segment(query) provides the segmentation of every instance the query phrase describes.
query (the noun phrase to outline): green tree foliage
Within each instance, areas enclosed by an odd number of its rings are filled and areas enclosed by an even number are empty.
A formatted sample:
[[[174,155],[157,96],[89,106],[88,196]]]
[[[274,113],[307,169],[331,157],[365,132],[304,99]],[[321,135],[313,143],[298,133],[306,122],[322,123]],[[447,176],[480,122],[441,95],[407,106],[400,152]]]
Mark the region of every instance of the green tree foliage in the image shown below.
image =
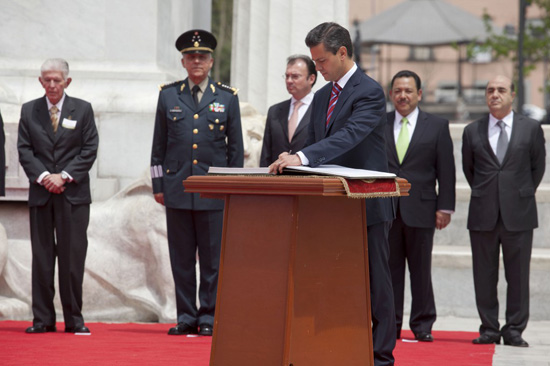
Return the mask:
[[[214,80],[229,84],[230,80],[231,61],[232,35],[233,0],[212,0],[212,32],[217,37],[218,45],[214,55],[214,63],[212,71],[212,76]]]
[[[523,48],[524,64],[524,73],[526,76],[537,67],[538,63],[550,60],[550,0],[530,0],[527,9],[527,19],[529,19],[526,25]],[[499,58],[503,57],[511,60],[517,63],[518,59],[518,35],[496,34],[491,24],[492,18],[485,8],[484,13],[484,20],[486,28],[490,35],[486,42],[477,47],[472,46],[468,47],[468,55],[473,55],[477,51],[483,51],[492,50],[494,57]],[[533,19],[529,17],[530,10],[537,6],[541,11],[539,19]],[[550,80],[550,75],[546,75],[546,80]],[[547,92],[550,91],[550,86],[547,85]]]

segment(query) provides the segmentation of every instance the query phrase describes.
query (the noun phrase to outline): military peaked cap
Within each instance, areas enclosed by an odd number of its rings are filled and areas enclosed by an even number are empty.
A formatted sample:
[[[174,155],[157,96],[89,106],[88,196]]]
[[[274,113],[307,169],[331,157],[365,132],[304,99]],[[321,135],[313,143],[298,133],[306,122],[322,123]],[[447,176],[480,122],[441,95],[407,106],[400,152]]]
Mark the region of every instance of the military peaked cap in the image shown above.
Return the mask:
[[[175,44],[176,48],[183,54],[194,53],[212,53],[216,47],[217,41],[213,34],[207,31],[199,29],[195,29],[186,32],[179,36]]]

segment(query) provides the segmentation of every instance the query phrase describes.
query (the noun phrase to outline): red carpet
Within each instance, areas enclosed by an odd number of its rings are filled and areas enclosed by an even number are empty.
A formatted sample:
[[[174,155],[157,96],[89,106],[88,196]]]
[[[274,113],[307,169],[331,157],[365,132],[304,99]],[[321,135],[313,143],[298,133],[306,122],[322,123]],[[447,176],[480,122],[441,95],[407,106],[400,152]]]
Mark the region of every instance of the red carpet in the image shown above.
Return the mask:
[[[394,354],[396,361],[396,366],[491,366],[495,349],[495,345],[475,345],[470,341],[480,335],[476,332],[460,332],[438,331],[433,331],[434,343],[420,342],[406,342],[406,340],[413,340],[414,338],[412,331],[402,331],[403,340],[398,340]]]
[[[32,364],[51,365],[150,365],[176,364],[182,366],[207,366],[209,361],[211,341],[211,337],[191,337],[169,336],[166,333],[171,324],[121,324],[87,323],[93,335],[76,335],[63,333],[63,323],[58,323],[58,332],[43,334],[25,334],[24,330],[31,322],[2,321],[0,325],[0,365],[28,365]],[[395,354],[397,366],[491,366],[495,345],[477,346],[472,344],[470,340],[476,337],[478,333],[437,331],[433,334],[436,340],[432,343],[411,343],[398,340]],[[403,335],[406,339],[412,339],[412,333],[404,330]]]

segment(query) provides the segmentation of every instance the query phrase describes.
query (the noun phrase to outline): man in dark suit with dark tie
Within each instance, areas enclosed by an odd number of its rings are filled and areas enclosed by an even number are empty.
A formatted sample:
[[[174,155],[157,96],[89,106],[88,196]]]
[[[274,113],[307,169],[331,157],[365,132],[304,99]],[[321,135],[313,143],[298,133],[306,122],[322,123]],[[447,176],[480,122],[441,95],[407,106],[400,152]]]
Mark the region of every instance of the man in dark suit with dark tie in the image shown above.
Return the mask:
[[[479,337],[473,340],[474,344],[499,344],[502,336],[505,345],[528,347],[528,343],[521,337],[529,319],[529,272],[533,235],[533,229],[538,226],[537,210],[535,194],[545,172],[545,139],[539,122],[514,112],[512,106],[515,95],[513,83],[508,77],[498,76],[489,82],[486,88],[486,100],[490,114],[470,124],[464,129],[462,150],[464,174],[471,188],[471,194],[467,226],[470,233],[476,303],[481,322]],[[507,286],[505,324],[501,329],[498,318],[499,307],[497,291],[499,264],[499,254],[501,247]]]
[[[308,127],[311,115],[311,104],[313,97],[312,86],[316,83],[317,73],[314,64],[310,57],[303,55],[296,55],[288,57],[286,71],[284,75],[287,90],[292,97],[290,99],[271,106],[268,111],[259,166],[266,167],[278,158],[279,154],[285,151],[299,151],[305,144],[308,132]]]
[[[43,63],[39,80],[47,93],[44,97],[25,103],[22,107],[18,136],[19,160],[29,179],[29,197],[32,256],[32,296],[33,326],[27,328],[26,333],[56,332],[56,317],[54,305],[54,274],[56,258],[58,263],[59,291],[65,324],[65,333],[89,333],[82,315],[82,288],[87,247],[87,228],[89,220],[91,198],[89,172],[96,158],[98,143],[98,136],[91,104],[83,100],[67,96],[64,91],[70,84],[68,63],[62,59],[49,59]]]
[[[197,193],[187,193],[181,183],[189,176],[206,174],[210,166],[223,167],[242,167],[244,163],[244,152],[239,104],[237,90],[211,80],[208,75],[213,63],[212,54],[218,42],[210,32],[198,29],[185,32],[176,41],[176,48],[182,55],[182,65],[187,70],[188,78],[161,87],[156,115],[151,158],[151,174],[155,201],[166,206],[167,235],[176,299],[177,325],[169,329],[168,334],[173,335],[198,334],[210,337],[213,332],[222,231],[224,200],[203,198]],[[197,251],[200,270],[199,304],[197,309],[196,263]]]
[[[412,297],[412,301],[409,325],[417,340],[427,342],[433,341],[431,330],[436,318],[436,311],[431,276],[431,259],[435,228],[442,229],[448,225],[455,208],[455,167],[452,140],[450,134],[449,121],[419,110],[418,103],[422,97],[421,81],[419,76],[412,71],[404,70],[397,73],[392,79],[390,89],[390,96],[396,110],[387,114],[386,139],[389,171],[408,180],[411,185],[409,196],[396,199],[396,218],[392,225],[389,235],[390,253],[390,265],[394,295],[396,316],[397,338],[400,339],[403,317],[406,262],[409,269]]]
[[[317,69],[329,83],[315,93],[312,108],[312,115],[306,147],[295,154],[282,153],[270,167],[270,173],[281,172],[285,166],[307,165],[315,167],[321,164],[335,164],[347,167],[388,172],[385,142],[386,109],[384,92],[379,84],[359,70],[352,59],[353,51],[351,37],[346,29],[335,23],[322,23],[309,32],[306,38],[306,44],[309,48]],[[393,350],[396,342],[395,314],[390,272],[388,262],[389,255],[388,234],[394,216],[391,198],[366,199],[367,217],[367,226],[373,336],[374,364],[378,366],[394,364]]]

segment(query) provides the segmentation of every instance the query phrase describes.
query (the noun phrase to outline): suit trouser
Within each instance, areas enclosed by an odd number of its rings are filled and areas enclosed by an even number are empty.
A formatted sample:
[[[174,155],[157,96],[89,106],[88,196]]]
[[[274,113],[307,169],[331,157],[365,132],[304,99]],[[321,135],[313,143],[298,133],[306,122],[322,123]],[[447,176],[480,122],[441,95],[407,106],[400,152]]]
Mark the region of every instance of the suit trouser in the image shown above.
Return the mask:
[[[497,335],[501,334],[506,338],[522,334],[527,325],[529,314],[529,283],[530,261],[532,249],[533,230],[515,232],[507,231],[500,217],[493,231],[470,231],[476,304],[481,321],[480,334]],[[501,245],[502,249],[505,276],[507,283],[505,325],[500,329],[498,317],[499,307],[497,292],[499,269],[499,255]]]
[[[89,221],[90,209],[89,204],[73,205],[67,200],[63,194],[52,194],[46,205],[30,207],[30,218],[32,257],[32,293],[33,325],[55,325],[56,319],[55,310],[53,301],[55,293],[54,284],[55,262],[57,256],[58,264],[59,290],[63,311],[65,327],[74,327],[83,326],[84,322],[81,311],[82,307],[82,288],[86,255],[88,243],[87,238],[87,229]]]
[[[169,250],[173,277],[175,285],[177,316],[177,322],[195,326],[203,324],[213,325],[217,291],[218,274],[223,220],[223,210],[213,210],[203,211],[166,208]],[[197,249],[198,255],[200,272],[199,301],[201,307],[197,308],[196,299],[197,294],[196,275],[196,267]]]
[[[391,226],[391,222],[384,222],[367,226],[367,232],[371,298],[371,307],[373,330],[373,340],[374,366],[389,366],[394,365],[393,349],[395,348],[396,340],[395,336],[396,332],[393,294],[389,264],[389,254],[388,233]]]
[[[397,335],[399,339],[402,326],[403,317],[405,284],[405,270],[407,261],[409,270],[412,300],[409,326],[415,335],[424,332],[431,333],[433,324],[436,320],[436,310],[431,275],[431,266],[434,232],[436,228],[420,228],[410,227],[405,224],[399,213],[393,223],[389,234],[390,256],[390,266],[394,295],[396,318]]]

